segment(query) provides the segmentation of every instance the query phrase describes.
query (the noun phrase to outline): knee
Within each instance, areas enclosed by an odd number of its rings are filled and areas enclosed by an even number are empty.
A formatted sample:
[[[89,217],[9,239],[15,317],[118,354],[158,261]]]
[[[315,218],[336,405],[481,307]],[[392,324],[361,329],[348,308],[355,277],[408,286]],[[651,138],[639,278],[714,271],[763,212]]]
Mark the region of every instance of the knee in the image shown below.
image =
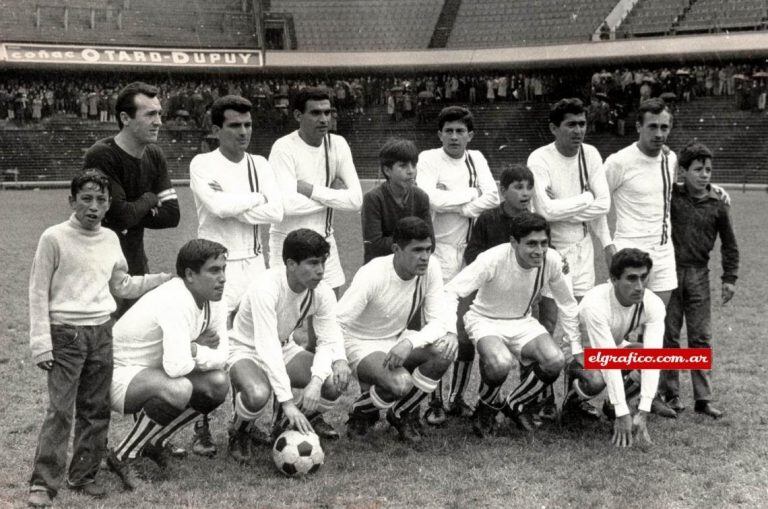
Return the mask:
[[[547,383],[552,383],[557,379],[565,364],[564,354],[560,350],[556,350],[551,354],[544,358],[539,364],[539,371],[537,374],[541,379]]]
[[[226,373],[222,370],[216,370],[208,373],[205,384],[203,384],[199,391],[201,395],[213,402],[222,403],[226,398],[229,388],[229,382]]]
[[[268,385],[252,384],[240,392],[242,402],[246,407],[249,410],[253,412],[257,412],[266,406],[270,400],[271,396],[271,391]]]
[[[164,402],[178,409],[182,409],[186,407],[192,396],[193,390],[193,386],[190,380],[181,376],[180,378],[174,379],[169,383],[163,385],[157,396]]]
[[[336,385],[333,381],[333,377],[328,377],[323,384],[321,390],[321,396],[325,399],[331,401],[335,401],[341,396],[342,392]]]
[[[486,382],[497,383],[503,382],[506,378],[513,365],[513,360],[511,354],[507,351],[499,351],[488,354],[481,358],[480,364],[483,377]]]
[[[594,397],[602,392],[606,385],[601,373],[599,371],[587,370],[581,370],[577,375],[574,382],[577,386],[577,391],[581,392],[581,395],[590,398]]]
[[[382,389],[393,395],[397,399],[404,397],[413,387],[413,381],[411,375],[403,369],[402,369],[392,373],[386,378],[381,385]]]

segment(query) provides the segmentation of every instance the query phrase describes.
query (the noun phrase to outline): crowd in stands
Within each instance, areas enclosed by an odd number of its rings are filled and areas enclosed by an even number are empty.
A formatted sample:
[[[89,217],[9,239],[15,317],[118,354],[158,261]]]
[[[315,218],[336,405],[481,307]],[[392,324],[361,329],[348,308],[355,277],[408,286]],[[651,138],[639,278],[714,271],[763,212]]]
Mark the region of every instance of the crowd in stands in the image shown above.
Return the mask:
[[[413,117],[418,124],[428,122],[429,105],[456,102],[472,104],[514,101],[546,102],[555,97],[576,96],[591,100],[589,110],[591,124],[598,130],[613,128],[621,117],[643,99],[660,96],[671,102],[687,101],[700,96],[734,96],[737,109],[765,110],[768,73],[758,66],[729,64],[720,66],[709,65],[602,70],[591,73],[580,70],[524,73],[515,72],[416,74],[407,76],[373,75],[362,77],[337,76],[301,77],[234,77],[204,76],[179,78],[151,76],[142,78],[159,86],[167,123],[205,129],[211,125],[207,109],[217,97],[228,94],[242,95],[254,102],[256,124],[282,129],[291,117],[288,106],[293,95],[306,85],[330,89],[338,115],[351,116],[364,114],[370,106],[384,106],[392,121]],[[54,114],[69,114],[100,122],[115,122],[113,112],[118,90],[124,83],[121,75],[81,74],[53,75],[6,73],[0,75],[0,120],[8,119],[19,125],[37,122]]]

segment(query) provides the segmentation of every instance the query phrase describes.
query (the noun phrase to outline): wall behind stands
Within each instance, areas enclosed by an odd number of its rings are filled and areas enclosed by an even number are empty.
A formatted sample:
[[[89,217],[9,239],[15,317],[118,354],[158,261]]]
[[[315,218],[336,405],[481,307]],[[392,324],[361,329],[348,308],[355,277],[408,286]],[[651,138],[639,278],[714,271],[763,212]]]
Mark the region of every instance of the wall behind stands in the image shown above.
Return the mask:
[[[465,50],[443,50],[368,52],[321,52],[267,51],[264,56],[264,67],[246,69],[230,66],[227,71],[257,73],[331,71],[441,70],[520,69],[596,66],[627,63],[676,62],[709,62],[768,57],[768,32],[742,32],[733,34],[722,34],[633,39],[544,46]],[[0,44],[0,67],[70,69],[88,69],[88,63],[77,62],[11,61],[4,44]],[[191,65],[170,63],[161,69],[182,71],[190,69]],[[152,71],[152,65],[143,66],[141,62],[131,62],[131,69]],[[110,66],[102,63],[99,68],[107,71]],[[100,46],[88,46],[97,50]]]

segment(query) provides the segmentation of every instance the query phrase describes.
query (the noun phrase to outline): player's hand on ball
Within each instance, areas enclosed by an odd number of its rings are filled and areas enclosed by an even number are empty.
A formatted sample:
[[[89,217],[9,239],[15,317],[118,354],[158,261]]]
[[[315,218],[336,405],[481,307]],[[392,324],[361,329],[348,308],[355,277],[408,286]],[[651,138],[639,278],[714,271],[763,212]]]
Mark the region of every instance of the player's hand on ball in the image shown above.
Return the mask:
[[[457,335],[453,333],[447,333],[446,335],[436,341],[434,345],[442,358],[452,361],[456,359],[458,348],[458,342]]]
[[[313,413],[317,408],[319,402],[323,380],[316,376],[313,376],[308,384],[304,389],[301,396],[300,404],[303,411],[307,413]]]
[[[647,412],[639,411],[634,417],[632,421],[632,425],[634,432],[635,441],[639,444],[645,444],[650,445],[652,443],[647,427]]]
[[[404,362],[410,354],[413,348],[413,346],[410,340],[406,338],[404,338],[391,348],[384,360],[383,365],[391,370],[393,370],[403,366]]]
[[[723,305],[729,302],[733,297],[735,293],[735,284],[731,283],[722,283],[721,295],[722,303]]]
[[[348,362],[342,359],[338,359],[332,363],[333,381],[334,385],[339,391],[343,392],[347,389],[351,372]]]
[[[50,371],[53,367],[54,363],[53,360],[48,360],[37,363],[37,366],[41,369],[45,371]]]
[[[222,186],[218,182],[214,180],[214,181],[208,183],[209,186],[213,191],[218,192],[223,192],[223,190]]]
[[[612,440],[613,445],[617,447],[630,447],[633,441],[632,436],[632,432],[633,422],[630,414],[625,415],[617,418],[614,422],[614,428]]]
[[[199,346],[205,346],[209,348],[215,349],[219,346],[220,339],[218,335],[214,330],[207,329],[201,333],[195,341]]]
[[[331,183],[330,187],[333,189],[347,189],[347,187],[345,183],[340,177],[336,177]]]
[[[283,411],[289,423],[289,427],[293,428],[300,432],[305,434],[314,433],[314,430],[306,417],[291,400],[282,403]]]

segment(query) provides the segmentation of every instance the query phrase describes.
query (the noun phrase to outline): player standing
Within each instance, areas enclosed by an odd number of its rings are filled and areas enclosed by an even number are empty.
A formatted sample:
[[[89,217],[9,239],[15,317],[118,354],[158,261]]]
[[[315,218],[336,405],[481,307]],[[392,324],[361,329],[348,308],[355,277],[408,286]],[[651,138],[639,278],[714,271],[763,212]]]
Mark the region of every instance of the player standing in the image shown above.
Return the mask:
[[[556,251],[548,249],[549,225],[540,215],[525,212],[512,219],[512,236],[510,243],[494,247],[478,255],[474,262],[461,271],[444,289],[455,302],[477,290],[476,296],[464,318],[464,323],[470,340],[475,344],[480,360],[481,383],[480,398],[473,419],[473,430],[481,437],[493,432],[497,411],[501,409],[520,428],[529,431],[533,430],[532,404],[547,384],[551,384],[557,379],[564,364],[564,356],[544,327],[531,316],[531,307],[538,298],[543,286],[548,284],[558,306],[566,335],[571,343],[580,343],[577,314],[577,305],[565,276],[562,258]],[[512,366],[514,355],[521,364],[523,373],[521,382],[507,397],[505,402],[500,401],[499,392]]]
[[[435,242],[435,255],[440,264],[444,282],[450,281],[462,268],[464,251],[469,239],[473,222],[484,210],[491,209],[499,205],[498,190],[485,157],[479,151],[466,149],[474,134],[474,118],[468,109],[457,106],[448,106],[441,111],[438,118],[438,136],[442,144],[441,148],[426,150],[419,154],[417,184],[429,197],[432,211]],[[449,410],[454,413],[453,404],[458,396],[455,390],[458,380],[469,379],[473,357],[459,358],[456,363],[449,402]],[[429,424],[440,424],[446,420],[441,387],[439,385],[432,397],[426,418]],[[468,347],[461,350],[468,353]]]
[[[219,148],[209,153],[196,155],[190,163],[190,185],[196,205],[198,220],[198,237],[222,243],[228,250],[227,267],[228,280],[224,295],[230,327],[240,301],[251,281],[266,269],[261,246],[259,225],[280,222],[283,216],[282,203],[273,171],[265,158],[247,152],[252,136],[251,102],[239,96],[229,95],[216,99],[211,108],[212,131],[219,141]],[[216,454],[216,448],[212,441],[206,415],[203,420],[195,424],[195,441],[192,449],[196,454],[211,456]]]
[[[336,301],[334,293],[324,279],[324,267],[331,246],[320,234],[308,229],[299,229],[288,234],[282,245],[282,264],[259,274],[251,283],[236,315],[231,334],[228,365],[234,393],[235,413],[229,432],[229,452],[238,462],[249,462],[252,456],[250,426],[261,414],[274,393],[277,403],[276,430],[291,426],[303,432],[313,431],[326,438],[338,438],[338,433],[321,418],[344,391],[348,383],[349,369],[343,350],[343,337],[336,318]],[[291,334],[312,316],[317,337],[317,347],[314,355],[294,343]],[[295,402],[291,387],[302,389],[300,398]]]
[[[380,410],[386,410],[389,423],[396,428],[401,439],[412,443],[421,441],[419,429],[419,408],[421,401],[437,388],[438,382],[453,361],[456,350],[455,332],[451,330],[456,320],[446,320],[442,277],[439,264],[430,261],[433,246],[432,233],[428,224],[420,218],[406,217],[397,222],[392,238],[392,255],[378,257],[361,267],[339,303],[338,318],[345,335],[345,347],[351,366],[360,382],[362,394],[353,404],[348,423],[349,434],[362,436],[377,422]],[[420,330],[411,330],[408,326],[423,307],[424,323]]]
[[[225,285],[226,249],[220,244],[202,239],[188,241],[179,251],[176,263],[177,277],[143,296],[114,326],[114,373],[111,390],[112,409],[120,414],[139,414],[132,430],[107,457],[108,466],[120,477],[126,489],[133,490],[139,484],[130,462],[140,454],[152,460],[164,471],[168,466],[167,445],[172,435],[201,415],[211,412],[225,400],[229,386],[224,368],[228,349],[226,306],[221,302]]]

